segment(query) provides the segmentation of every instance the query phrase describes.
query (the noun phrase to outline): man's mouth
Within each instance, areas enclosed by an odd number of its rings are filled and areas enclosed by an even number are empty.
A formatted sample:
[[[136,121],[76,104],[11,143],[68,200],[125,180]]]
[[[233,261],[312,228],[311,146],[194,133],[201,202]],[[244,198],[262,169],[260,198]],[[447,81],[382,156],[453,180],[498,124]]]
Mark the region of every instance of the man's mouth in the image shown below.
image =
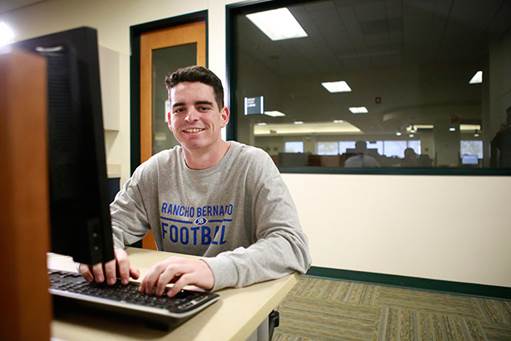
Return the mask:
[[[197,133],[201,132],[205,130],[204,128],[186,128],[188,129],[184,129],[183,132],[188,133]]]

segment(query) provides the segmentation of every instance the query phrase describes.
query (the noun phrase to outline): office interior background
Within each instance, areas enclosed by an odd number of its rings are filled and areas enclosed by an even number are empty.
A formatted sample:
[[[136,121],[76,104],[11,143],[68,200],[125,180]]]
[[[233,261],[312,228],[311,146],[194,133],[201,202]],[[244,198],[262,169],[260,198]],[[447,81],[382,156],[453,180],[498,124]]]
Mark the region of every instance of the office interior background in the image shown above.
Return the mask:
[[[223,80],[229,102],[233,101],[238,140],[265,148],[279,163],[279,153],[298,152],[308,157],[300,173],[282,173],[296,204],[303,228],[309,237],[314,266],[320,267],[507,287],[511,287],[511,211],[509,205],[511,178],[502,173],[476,172],[489,168],[489,142],[505,121],[505,109],[511,105],[511,33],[509,24],[500,24],[498,13],[510,15],[509,1],[385,1],[381,0],[300,2],[290,7],[311,37],[285,42],[270,42],[243,16],[233,19],[234,25],[227,25],[226,6],[244,5],[244,1],[204,0],[176,1],[107,1],[28,0],[1,2],[0,19],[13,28],[16,41],[80,26],[91,26],[98,30],[107,158],[109,173],[125,182],[130,175],[130,26],[207,10],[208,66]],[[307,166],[342,167],[342,155],[358,140],[364,140],[388,169],[399,169],[404,146],[413,148],[418,155],[428,155],[432,168],[475,169],[474,173],[380,172],[308,172]],[[265,96],[266,110],[282,112],[287,116],[244,115],[241,100],[253,96]],[[346,80],[352,91],[347,93],[329,93],[320,82]],[[477,157],[475,164],[463,163],[462,149]],[[468,84],[477,71],[483,71],[482,83]],[[233,44],[228,42],[227,28],[238,30]],[[352,114],[349,107],[366,107],[368,113]],[[227,63],[229,52],[234,50],[237,54],[233,66]],[[228,76],[237,78],[233,90]],[[241,34],[252,34],[251,38],[241,39]],[[439,126],[446,128],[442,133],[434,130]],[[350,41],[344,45],[334,45],[339,41]]]

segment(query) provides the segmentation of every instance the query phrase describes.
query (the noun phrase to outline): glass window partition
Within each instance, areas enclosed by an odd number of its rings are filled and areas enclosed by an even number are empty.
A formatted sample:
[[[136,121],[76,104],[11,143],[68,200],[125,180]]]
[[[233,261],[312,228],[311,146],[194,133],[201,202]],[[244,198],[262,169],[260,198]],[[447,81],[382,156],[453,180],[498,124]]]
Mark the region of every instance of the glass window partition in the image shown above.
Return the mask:
[[[434,1],[322,0],[318,1],[276,2],[234,6],[230,11],[230,83],[236,87],[231,89],[232,115],[236,116],[236,140],[264,148],[280,167],[279,160],[305,168],[326,167],[344,168],[344,161],[355,155],[375,158],[374,167],[393,169],[405,167],[436,169],[511,169],[511,107],[511,2],[470,0],[451,2]],[[282,32],[284,18],[290,18],[290,32]],[[284,155],[292,150],[300,150],[301,156]],[[300,158],[299,162],[289,162],[291,157]],[[249,111],[244,103],[254,103]]]

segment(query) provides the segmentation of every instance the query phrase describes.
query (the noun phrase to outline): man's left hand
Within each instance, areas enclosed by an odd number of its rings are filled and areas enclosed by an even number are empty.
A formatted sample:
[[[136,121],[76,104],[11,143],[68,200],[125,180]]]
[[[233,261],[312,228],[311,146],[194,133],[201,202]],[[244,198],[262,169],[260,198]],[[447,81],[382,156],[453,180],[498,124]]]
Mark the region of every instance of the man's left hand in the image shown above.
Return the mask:
[[[174,296],[187,285],[194,285],[207,290],[212,289],[214,285],[214,277],[212,272],[207,263],[201,260],[179,257],[169,257],[169,258],[152,266],[147,273],[140,284],[139,291],[146,294],[161,296],[165,290],[165,286],[169,283],[174,283],[173,287],[169,289],[167,294],[170,298]]]

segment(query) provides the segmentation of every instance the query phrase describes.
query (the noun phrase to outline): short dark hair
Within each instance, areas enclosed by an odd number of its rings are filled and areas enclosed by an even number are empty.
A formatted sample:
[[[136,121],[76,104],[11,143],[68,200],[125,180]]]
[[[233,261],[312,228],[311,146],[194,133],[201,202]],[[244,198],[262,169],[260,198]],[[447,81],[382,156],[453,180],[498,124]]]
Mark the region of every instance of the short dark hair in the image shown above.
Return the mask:
[[[178,84],[182,82],[200,82],[210,86],[214,89],[215,99],[219,108],[222,109],[224,105],[223,96],[224,98],[224,92],[223,87],[221,81],[213,72],[206,68],[201,66],[190,66],[181,68],[170,74],[166,76],[165,80],[167,91],[174,87]]]

